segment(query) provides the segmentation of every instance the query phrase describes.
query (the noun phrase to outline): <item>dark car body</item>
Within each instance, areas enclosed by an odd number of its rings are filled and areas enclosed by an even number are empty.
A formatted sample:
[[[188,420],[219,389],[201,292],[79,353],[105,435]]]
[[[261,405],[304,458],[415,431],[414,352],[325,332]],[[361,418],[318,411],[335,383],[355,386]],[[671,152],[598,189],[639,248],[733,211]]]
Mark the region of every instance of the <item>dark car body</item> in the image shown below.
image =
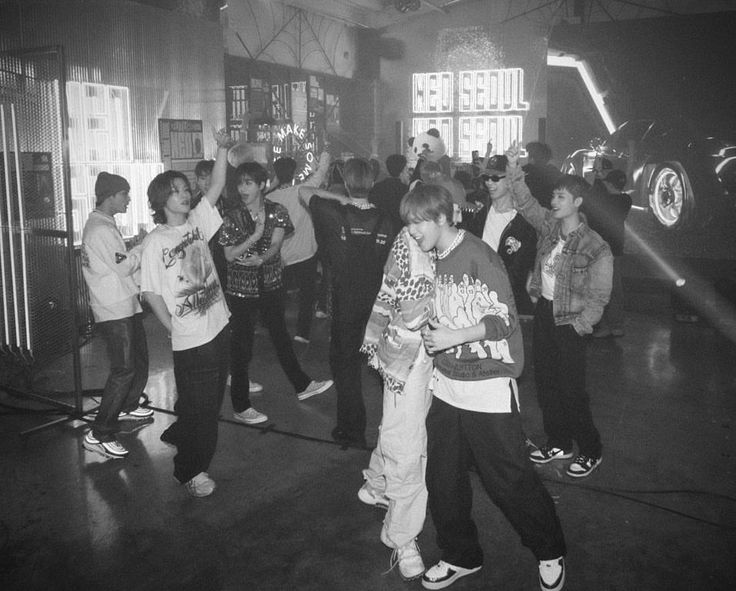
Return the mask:
[[[628,183],[625,190],[631,195],[634,206],[649,209],[663,226],[670,228],[681,228],[693,223],[698,214],[710,214],[715,204],[713,200],[736,196],[736,141],[730,133],[728,139],[708,135],[694,136],[678,128],[653,119],[638,119],[625,122],[607,138],[591,142],[591,148],[578,150],[566,157],[561,168],[565,173],[576,174],[591,180],[596,159],[606,158],[614,167],[627,173]]]

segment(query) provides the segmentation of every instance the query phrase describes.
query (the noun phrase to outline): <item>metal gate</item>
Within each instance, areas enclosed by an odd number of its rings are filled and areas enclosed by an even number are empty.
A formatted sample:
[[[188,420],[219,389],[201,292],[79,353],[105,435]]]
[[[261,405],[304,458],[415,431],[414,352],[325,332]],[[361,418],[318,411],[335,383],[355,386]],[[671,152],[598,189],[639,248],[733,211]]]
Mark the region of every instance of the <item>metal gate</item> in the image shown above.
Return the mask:
[[[2,295],[0,314],[0,354],[30,366],[70,352],[74,355],[75,384],[79,383],[77,286],[78,282],[74,257],[71,190],[68,157],[68,126],[65,89],[65,68],[62,50],[59,46],[0,53],[0,288]]]

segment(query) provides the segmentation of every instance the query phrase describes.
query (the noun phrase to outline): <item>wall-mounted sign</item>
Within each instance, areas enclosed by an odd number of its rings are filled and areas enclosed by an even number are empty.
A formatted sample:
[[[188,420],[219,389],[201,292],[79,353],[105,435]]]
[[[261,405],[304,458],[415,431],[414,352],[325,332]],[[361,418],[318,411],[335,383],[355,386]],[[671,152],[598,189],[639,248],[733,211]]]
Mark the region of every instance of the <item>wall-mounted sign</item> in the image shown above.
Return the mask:
[[[161,158],[165,169],[178,170],[190,174],[193,178],[193,172],[197,162],[204,158],[203,125],[201,120],[158,119]]]
[[[296,161],[297,166],[294,178],[301,182],[313,173],[316,168],[317,160],[315,155],[316,145],[313,135],[309,133],[305,127],[297,123],[290,123],[272,128],[273,153],[274,159],[286,156],[292,157]]]
[[[413,74],[413,112],[418,113],[445,113],[453,111],[453,72],[435,72],[433,73],[417,73]]]
[[[524,115],[530,110],[530,104],[525,100],[524,73],[523,68],[504,68],[504,69],[460,71],[457,76],[457,88],[453,86],[454,78],[453,72],[413,73],[413,112],[419,116],[412,119],[412,131],[414,136],[433,127],[438,129],[450,156],[456,155],[469,162],[473,150],[484,152],[488,141],[492,142],[496,153],[501,153],[514,141],[522,142],[523,136]],[[449,113],[440,117],[420,116],[428,113]],[[490,117],[487,113],[499,113]],[[457,110],[452,106],[457,103]]]
[[[524,92],[524,71],[520,68],[471,71],[460,71],[459,76],[459,93],[458,104],[460,112],[509,111],[524,111],[529,110],[529,103],[523,100]]]

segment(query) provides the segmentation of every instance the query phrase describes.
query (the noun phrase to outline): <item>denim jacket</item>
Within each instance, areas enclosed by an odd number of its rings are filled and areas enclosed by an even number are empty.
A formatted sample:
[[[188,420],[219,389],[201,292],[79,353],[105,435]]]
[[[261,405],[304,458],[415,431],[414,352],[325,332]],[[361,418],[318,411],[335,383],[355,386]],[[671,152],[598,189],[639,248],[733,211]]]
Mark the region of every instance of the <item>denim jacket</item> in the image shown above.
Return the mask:
[[[568,235],[563,248],[559,271],[556,277],[553,301],[553,312],[556,325],[571,324],[578,334],[582,335],[591,333],[595,324],[600,320],[604,309],[609,300],[612,284],[613,258],[608,244],[585,223],[583,223]],[[539,236],[537,254],[529,287],[530,295],[535,302],[541,295],[541,268],[561,235],[561,222],[553,218],[551,211],[541,206],[528,189],[521,174],[515,174],[512,179],[511,186],[515,207],[531,224],[537,231]]]

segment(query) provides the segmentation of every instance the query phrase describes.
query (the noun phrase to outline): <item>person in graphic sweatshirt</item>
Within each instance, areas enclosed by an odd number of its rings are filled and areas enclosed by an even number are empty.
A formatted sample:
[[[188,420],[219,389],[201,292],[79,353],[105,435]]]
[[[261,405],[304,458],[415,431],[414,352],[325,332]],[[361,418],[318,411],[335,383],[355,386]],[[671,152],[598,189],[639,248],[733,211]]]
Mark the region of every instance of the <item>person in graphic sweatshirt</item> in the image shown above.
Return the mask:
[[[538,561],[540,586],[543,591],[560,591],[565,581],[565,541],[553,502],[529,461],[520,419],[517,380],[523,368],[524,359],[522,337],[510,283],[501,258],[483,240],[454,226],[452,197],[445,188],[434,185],[422,185],[402,200],[402,217],[408,221],[409,233],[422,250],[436,252],[434,306],[436,317],[422,330],[425,347],[434,358],[433,399],[427,418],[427,483],[430,510],[436,529],[442,559],[423,574],[422,583],[425,589],[442,589],[482,568],[483,553],[472,517],[472,491],[469,470],[474,466],[488,495],[501,510]]]

